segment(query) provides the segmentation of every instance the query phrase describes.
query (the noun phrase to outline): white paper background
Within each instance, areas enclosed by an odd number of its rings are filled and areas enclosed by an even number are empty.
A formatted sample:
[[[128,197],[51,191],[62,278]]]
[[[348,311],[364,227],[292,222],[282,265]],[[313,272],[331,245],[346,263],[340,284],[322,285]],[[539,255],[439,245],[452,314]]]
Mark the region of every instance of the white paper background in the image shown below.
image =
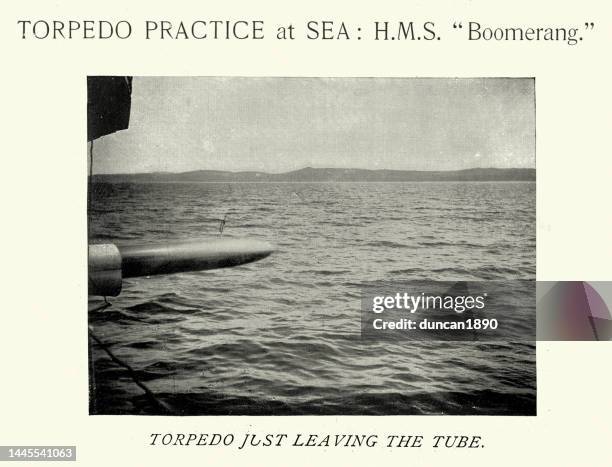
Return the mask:
[[[131,2],[112,0],[94,2],[75,1],[9,1],[1,4],[2,102],[2,305],[0,329],[0,444],[77,444],[79,464],[87,465],[393,465],[609,465],[612,409],[611,345],[607,343],[538,343],[538,416],[529,418],[477,417],[117,417],[88,415],[86,254],[86,74],[153,75],[336,76],[536,76],[537,105],[538,249],[537,274],[540,280],[611,280],[612,198],[610,54],[612,8],[608,1],[523,1],[370,2],[365,5],[347,1],[259,2]],[[149,432],[208,432],[365,433],[482,434],[485,450],[290,449],[155,448],[147,446]],[[60,41],[21,40],[15,21],[23,19],[128,19],[139,28],[145,19],[264,18],[269,39],[262,41]],[[275,41],[272,27],[291,21],[300,25],[308,20],[335,19],[367,27],[376,20],[432,20],[439,24],[443,40],[430,43],[355,41]],[[538,26],[595,22],[597,27],[576,47],[552,43],[467,43],[452,32],[452,21],[471,20],[503,25],[520,24]]]

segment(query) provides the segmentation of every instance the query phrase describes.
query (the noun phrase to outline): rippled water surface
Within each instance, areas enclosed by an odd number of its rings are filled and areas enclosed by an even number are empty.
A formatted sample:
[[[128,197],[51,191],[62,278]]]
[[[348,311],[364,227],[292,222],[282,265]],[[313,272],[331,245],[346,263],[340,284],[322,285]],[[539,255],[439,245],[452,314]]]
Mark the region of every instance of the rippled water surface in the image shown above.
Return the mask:
[[[131,371],[116,363],[91,339],[91,413],[149,414],[168,411],[184,414],[534,414],[536,397],[535,346],[530,344],[490,344],[423,341],[368,342],[360,339],[360,288],[363,283],[415,280],[486,280],[535,279],[535,183],[258,183],[95,184],[90,232],[95,239],[130,242],[217,237],[220,219],[227,215],[224,237],[255,237],[273,242],[278,250],[265,260],[236,268],[127,280],[123,291],[106,310],[89,313],[90,324],[96,335],[118,359],[130,366]],[[148,395],[133,380],[141,381],[153,393]]]

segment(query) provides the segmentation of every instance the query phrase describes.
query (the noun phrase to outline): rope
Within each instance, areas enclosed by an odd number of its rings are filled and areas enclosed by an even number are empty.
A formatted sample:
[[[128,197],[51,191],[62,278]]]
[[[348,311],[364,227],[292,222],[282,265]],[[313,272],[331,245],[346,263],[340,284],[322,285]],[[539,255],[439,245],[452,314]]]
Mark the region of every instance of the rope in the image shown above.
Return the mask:
[[[110,350],[108,345],[103,342],[95,333],[92,326],[88,326],[89,334],[92,339],[102,348],[113,362],[125,368],[136,385],[141,389],[142,389],[151,402],[166,415],[173,414],[173,410],[165,403],[157,398],[153,392],[142,382],[138,379],[136,371],[128,364],[119,358]],[[106,304],[102,306],[105,308]]]
[[[139,380],[136,371],[128,364],[117,357],[108,347],[95,333],[91,325],[88,325],[88,331],[90,336],[106,353],[113,362],[126,369],[134,382],[139,388],[143,390],[148,399],[164,414],[173,414],[174,411],[165,403],[157,398],[151,390],[143,383]],[[89,172],[87,192],[88,198],[87,206],[88,214],[88,221],[87,225],[88,235],[88,249],[89,247],[89,240],[91,240],[90,227],[90,219],[93,202],[92,198],[93,192],[92,182],[93,172],[93,139],[89,147]],[[101,311],[112,305],[104,296],[104,303],[98,307],[88,311],[93,312]],[[93,367],[93,355],[91,363]],[[91,276],[88,280],[92,281]],[[93,382],[95,388],[95,379]]]

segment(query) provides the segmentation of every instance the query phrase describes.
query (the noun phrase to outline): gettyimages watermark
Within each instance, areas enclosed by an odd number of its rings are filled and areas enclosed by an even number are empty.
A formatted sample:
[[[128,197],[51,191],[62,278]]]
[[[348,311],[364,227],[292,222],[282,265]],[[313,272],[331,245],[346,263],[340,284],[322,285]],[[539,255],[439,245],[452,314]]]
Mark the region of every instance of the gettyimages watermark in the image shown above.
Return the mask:
[[[413,281],[386,283],[372,283],[362,288],[361,307],[361,336],[365,339],[403,339],[441,341],[528,342],[554,340],[567,341],[612,340],[612,315],[608,304],[612,302],[612,282],[591,282],[575,281],[553,282],[526,280],[499,281]]]
[[[415,281],[380,284],[370,284],[362,289],[361,312],[361,334],[363,338],[459,341],[535,341],[536,309],[535,281],[523,280],[506,281]]]

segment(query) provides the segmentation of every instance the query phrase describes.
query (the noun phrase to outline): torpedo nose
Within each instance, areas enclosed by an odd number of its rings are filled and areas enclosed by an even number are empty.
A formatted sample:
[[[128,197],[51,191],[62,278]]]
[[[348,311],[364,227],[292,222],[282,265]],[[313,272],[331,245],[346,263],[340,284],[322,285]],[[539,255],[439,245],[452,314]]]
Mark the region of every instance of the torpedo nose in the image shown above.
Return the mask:
[[[270,255],[274,249],[270,243],[257,239],[227,238],[193,241],[171,242],[149,245],[118,245],[122,258],[122,268],[123,278],[205,270],[236,266],[262,259]]]

